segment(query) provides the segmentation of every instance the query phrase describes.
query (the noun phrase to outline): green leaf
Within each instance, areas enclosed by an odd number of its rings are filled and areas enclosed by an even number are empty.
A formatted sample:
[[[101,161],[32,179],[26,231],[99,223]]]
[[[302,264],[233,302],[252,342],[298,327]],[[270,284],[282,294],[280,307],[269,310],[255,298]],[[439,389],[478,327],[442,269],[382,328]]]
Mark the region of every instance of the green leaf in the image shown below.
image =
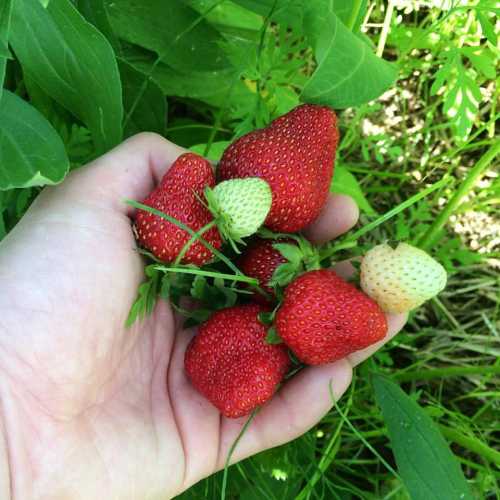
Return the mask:
[[[156,303],[158,295],[160,291],[161,278],[161,273],[155,269],[156,264],[153,264],[146,267],[145,272],[147,280],[141,284],[138,289],[138,295],[135,302],[132,306],[126,321],[126,327],[131,327],[136,320],[141,320],[152,312]]]
[[[222,40],[219,33],[211,26],[194,10],[178,1],[152,0],[145,2],[141,0],[106,0],[106,5],[112,27],[120,38],[155,52],[161,60],[177,70],[186,72],[197,71],[217,71],[228,67],[228,62],[218,43]]]
[[[269,344],[279,344],[283,343],[283,341],[279,335],[274,327],[271,327],[268,331],[266,337],[266,342]]]
[[[13,12],[11,36],[11,44],[25,72],[49,95],[85,123],[91,132],[98,153],[108,150],[121,141],[122,104],[121,89],[117,64],[111,47],[104,37],[78,13],[69,0],[52,0],[46,9],[40,4],[39,0],[16,0]]]
[[[304,7],[309,0],[232,0],[236,3],[264,17],[268,17],[272,12],[271,19],[274,21],[283,25],[295,28],[299,28],[302,24],[303,21]]]
[[[262,26],[263,22],[262,17],[232,2],[222,2],[219,0],[184,0],[184,3],[188,5],[199,13],[205,13],[205,19],[220,32],[233,37],[254,39],[258,37],[258,33]]]
[[[104,0],[77,0],[76,5],[82,15],[100,31],[107,39],[112,46],[116,51],[120,51],[120,44],[112,29],[108,16]]]
[[[365,43],[349,30],[345,26],[333,12],[327,0],[322,0],[309,10],[305,20],[305,33],[311,42],[314,49],[318,67],[304,87],[301,97],[301,101],[327,105],[336,108],[343,108],[359,105],[375,99],[394,83],[397,76],[397,70],[393,65],[377,57]]]
[[[274,310],[273,312],[260,312],[258,315],[259,322],[260,322],[265,325],[271,325],[274,319],[275,314]]]
[[[496,58],[493,53],[489,50],[487,50],[483,47],[465,47],[461,49],[463,54],[468,58],[474,67],[478,72],[483,74],[486,78],[491,79],[495,79],[496,75]]]
[[[123,91],[123,99],[126,116],[124,127],[125,136],[129,136],[142,131],[149,131],[164,135],[167,117],[167,102],[163,93],[156,83],[148,78],[128,63],[119,59],[119,67]]]
[[[477,17],[481,26],[482,31],[484,35],[491,44],[496,47],[498,43],[498,37],[494,26],[483,11],[477,10]]]
[[[458,463],[436,425],[421,407],[411,398],[400,389],[395,383],[380,375],[374,375],[373,380],[376,399],[381,409],[389,434],[399,472],[408,490],[412,500],[472,500],[473,496],[465,479]]]
[[[303,268],[303,266],[299,264],[291,263],[281,263],[275,270],[271,279],[268,284],[269,286],[273,286],[277,285],[283,287],[289,284]]]
[[[6,65],[6,61],[9,56],[8,44],[12,7],[12,0],[5,0],[0,7],[0,100],[2,97],[2,92],[5,75]]]
[[[0,103],[0,177],[0,190],[4,190],[19,187],[39,186],[47,184],[55,184],[61,181],[69,170],[69,162],[61,139],[46,119],[34,108],[13,93],[4,90]]]
[[[297,245],[286,243],[273,243],[273,248],[279,251],[283,257],[293,264],[297,266],[299,265],[303,258],[303,254],[301,250]]]
[[[349,21],[350,21],[353,8],[353,0],[333,0],[333,11],[337,16],[343,23],[344,25],[348,26]],[[367,0],[361,0],[361,4],[355,20],[353,27],[353,32],[358,31],[366,13],[367,5]]]
[[[476,80],[474,71],[465,68],[462,62],[462,52],[456,49],[453,49],[445,53],[442,67],[436,72],[434,84],[431,87],[431,95],[436,95],[444,86],[444,93],[443,112],[448,115],[451,124],[455,131],[459,141],[463,141],[467,138],[471,131],[474,121],[477,117],[480,102],[482,101],[482,97],[479,86]],[[475,64],[478,64],[478,59],[474,53],[466,50],[465,55],[470,56],[475,60]],[[480,63],[484,70],[484,58]]]
[[[477,116],[479,108],[479,104],[482,100],[482,96],[480,92],[479,86],[475,80],[464,67],[459,59],[454,69],[456,69],[456,76],[449,85],[446,93],[443,108],[444,113],[448,115],[457,135],[460,140],[465,140],[471,132],[474,120]]]
[[[364,195],[362,190],[354,175],[345,167],[341,165],[335,165],[334,174],[331,185],[330,190],[333,193],[339,193],[351,196],[356,202],[359,208],[367,214],[370,215],[375,215],[377,214]]]
[[[216,71],[200,71],[194,70],[187,72],[180,72],[162,63],[156,64],[150,57],[128,49],[126,60],[138,70],[154,80],[167,96],[176,96],[197,99],[217,107],[222,107],[226,106],[232,117],[237,116],[233,109],[234,107],[238,112],[242,102],[248,110],[248,104],[255,96],[241,80],[233,68]]]
[[[7,232],[3,215],[3,211],[0,207],[0,241],[6,236]]]
[[[216,161],[220,160],[226,148],[230,145],[230,141],[220,141],[218,142],[214,142],[212,143],[208,152],[206,156],[209,160]],[[206,144],[196,144],[198,145],[191,146],[190,150],[200,155],[205,156]]]

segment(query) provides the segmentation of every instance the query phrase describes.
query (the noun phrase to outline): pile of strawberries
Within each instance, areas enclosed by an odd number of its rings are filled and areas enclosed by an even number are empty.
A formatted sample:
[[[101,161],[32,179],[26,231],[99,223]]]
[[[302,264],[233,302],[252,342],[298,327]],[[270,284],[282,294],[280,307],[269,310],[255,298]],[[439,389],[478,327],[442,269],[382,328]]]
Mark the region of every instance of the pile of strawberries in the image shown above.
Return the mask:
[[[304,104],[272,122],[267,128],[256,130],[236,140],[225,151],[215,173],[214,168],[207,160],[193,153],[187,153],[179,157],[136,213],[135,228],[139,244],[161,262],[190,269],[204,269],[220,261],[221,255],[236,255],[235,263],[241,273],[259,283],[247,290],[238,304],[216,311],[201,325],[185,354],[185,369],[193,385],[226,416],[234,418],[246,415],[270,399],[295,362],[313,365],[333,362],[383,339],[387,333],[386,312],[400,312],[410,310],[436,294],[446,285],[446,274],[443,268],[423,251],[401,242],[395,249],[386,244],[379,245],[368,252],[361,264],[360,281],[363,292],[325,267],[331,261],[301,235],[301,231],[318,217],[327,199],[333,174],[335,154],[339,136],[335,113],[327,107]]]

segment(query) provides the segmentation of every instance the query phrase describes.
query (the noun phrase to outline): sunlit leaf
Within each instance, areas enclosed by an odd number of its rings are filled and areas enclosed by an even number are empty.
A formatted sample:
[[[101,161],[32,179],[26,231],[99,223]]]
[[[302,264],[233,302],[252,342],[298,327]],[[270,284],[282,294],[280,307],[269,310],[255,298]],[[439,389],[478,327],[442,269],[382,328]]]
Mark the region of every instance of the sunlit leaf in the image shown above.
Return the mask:
[[[328,1],[324,0],[320,9],[317,2],[308,12],[305,23],[305,32],[313,46],[318,67],[304,87],[301,98],[304,102],[328,105],[335,108],[343,108],[360,105],[376,98],[394,83],[397,73],[395,66],[377,57],[368,45],[350,31],[339,19],[331,9]]]

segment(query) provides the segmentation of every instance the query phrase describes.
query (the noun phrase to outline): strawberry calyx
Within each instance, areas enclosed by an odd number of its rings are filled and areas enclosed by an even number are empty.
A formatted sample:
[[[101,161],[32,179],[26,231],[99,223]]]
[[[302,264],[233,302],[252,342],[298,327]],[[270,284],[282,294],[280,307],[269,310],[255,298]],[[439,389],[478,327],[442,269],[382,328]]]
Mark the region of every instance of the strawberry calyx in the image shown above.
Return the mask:
[[[264,325],[264,326],[269,327],[265,339],[266,343],[273,345],[274,344],[279,344],[284,343],[282,339],[279,335],[274,325],[274,321],[276,313],[278,309],[281,304],[279,304],[271,311],[266,311],[258,313],[258,321]]]
[[[282,233],[274,233],[263,227],[259,232],[259,236],[265,239],[274,239],[278,241],[273,244],[273,248],[280,252],[287,261],[277,267],[274,272],[269,284],[272,288],[285,287],[299,275],[307,271],[316,270],[321,268],[321,259],[317,248],[301,235]]]

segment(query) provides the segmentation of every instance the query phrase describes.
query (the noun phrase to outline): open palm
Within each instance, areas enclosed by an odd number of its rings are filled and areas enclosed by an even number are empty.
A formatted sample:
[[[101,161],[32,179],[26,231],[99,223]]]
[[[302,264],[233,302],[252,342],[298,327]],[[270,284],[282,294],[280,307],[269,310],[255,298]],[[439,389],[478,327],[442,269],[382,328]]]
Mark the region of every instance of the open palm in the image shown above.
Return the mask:
[[[193,331],[184,331],[166,303],[158,303],[153,315],[129,329],[123,326],[143,275],[143,263],[135,248],[126,198],[143,199],[182,150],[155,134],[140,134],[85,168],[71,174],[61,186],[44,190],[21,222],[0,245],[0,427],[8,437],[11,497],[26,499],[167,499],[223,466],[230,447],[246,419],[228,420],[192,388],[183,371],[183,355]],[[376,346],[332,364],[305,370],[285,385],[257,416],[234,452],[233,461],[289,440],[305,432],[327,412],[331,405],[330,381],[337,399],[351,382],[352,367],[376,350]],[[357,221],[357,209],[349,197],[337,196],[330,199],[325,210],[308,234],[312,240],[325,241],[346,231]],[[402,327],[405,316],[390,316],[390,338]]]

